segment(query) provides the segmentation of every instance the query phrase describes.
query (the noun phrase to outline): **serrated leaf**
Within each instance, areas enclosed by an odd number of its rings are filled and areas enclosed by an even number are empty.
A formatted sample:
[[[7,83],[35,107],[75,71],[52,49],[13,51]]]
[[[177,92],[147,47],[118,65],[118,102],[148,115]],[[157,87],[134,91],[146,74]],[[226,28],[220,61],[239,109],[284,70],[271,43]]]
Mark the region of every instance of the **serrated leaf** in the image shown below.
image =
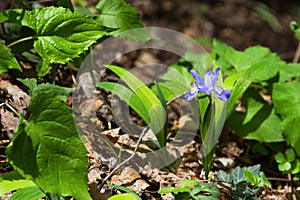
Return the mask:
[[[61,63],[63,64],[79,56],[79,54],[87,50],[89,46],[96,42],[99,38],[103,37],[106,33],[97,21],[80,13],[72,12],[68,9],[60,7],[43,7],[45,8],[35,9],[26,13],[23,24],[24,26],[28,26],[36,31],[37,40],[34,43],[34,47],[41,57],[48,63]]]
[[[29,105],[30,116],[27,120],[20,118],[18,126],[11,143],[7,148],[7,155],[9,160],[15,169],[23,176],[31,180],[45,192],[61,196],[72,196],[77,199],[91,199],[87,190],[87,164],[86,155],[87,151],[81,141],[76,129],[73,118],[72,111],[62,99],[61,92],[66,90],[64,88],[56,92],[57,86],[43,84],[34,88]]]
[[[17,189],[23,188],[34,185],[34,184],[31,180],[27,180],[17,172],[16,171],[12,171],[12,172],[5,173],[4,175],[0,176],[0,196]]]
[[[1,74],[8,71],[10,69],[16,69],[20,71],[22,71],[22,69],[16,59],[11,53],[9,48],[0,43],[0,74]]]
[[[143,26],[138,13],[133,7],[122,0],[101,0],[96,6],[99,10],[99,15],[97,18],[100,24],[108,28],[116,29],[108,34],[114,36],[120,36],[134,40],[144,42],[142,41],[147,41],[151,38],[144,29],[135,29],[138,28],[142,28]],[[131,29],[132,31],[127,32]]]
[[[23,188],[12,195],[9,199],[10,200],[28,199],[33,200],[38,200],[46,196],[46,195],[40,188],[35,185],[31,186],[29,186],[25,188]]]

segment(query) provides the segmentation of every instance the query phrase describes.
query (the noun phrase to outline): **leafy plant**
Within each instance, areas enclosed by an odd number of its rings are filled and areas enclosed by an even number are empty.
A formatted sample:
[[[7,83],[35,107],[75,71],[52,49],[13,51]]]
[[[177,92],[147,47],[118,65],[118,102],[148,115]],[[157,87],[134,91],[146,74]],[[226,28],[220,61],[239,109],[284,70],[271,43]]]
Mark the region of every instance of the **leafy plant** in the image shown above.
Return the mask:
[[[60,199],[66,196],[71,196],[77,199],[91,199],[87,186],[87,168],[88,164],[86,156],[87,152],[76,130],[71,109],[65,102],[72,89],[58,86],[47,83],[38,84],[36,79],[18,80],[26,85],[31,98],[26,116],[16,112],[9,102],[2,102],[19,117],[19,123],[12,140],[6,150],[9,161],[16,171],[5,174],[0,179],[0,195],[17,190],[10,199],[38,199],[42,198],[51,199]],[[101,41],[105,38],[113,36],[124,36],[120,33],[134,27],[143,27],[135,9],[121,0],[114,0],[113,4],[107,0],[101,0],[97,7],[101,10],[101,15],[94,18],[78,12],[74,11],[71,1],[58,1],[63,7],[46,7],[30,10],[28,4],[22,4],[23,9],[9,9],[0,13],[0,22],[3,26],[3,35],[1,35],[0,52],[0,74],[15,68],[22,73],[23,69],[16,58],[21,58],[30,63],[36,70],[38,76],[44,76],[52,70],[52,79],[54,80],[57,66],[71,62],[78,62],[78,57],[85,57],[86,51],[94,44]],[[142,40],[149,40],[147,33],[140,31],[138,36],[131,35],[130,39]],[[102,17],[112,12],[118,13],[117,17]],[[119,23],[119,17],[122,17],[122,24]],[[110,24],[116,24],[113,28]]]
[[[220,192],[217,187],[211,184],[207,183],[201,183],[195,180],[191,180],[187,179],[188,180],[185,180],[180,183],[179,184],[177,188],[169,186],[163,188],[158,191],[159,194],[166,194],[171,193],[175,196],[175,200],[188,200],[191,198],[197,200],[215,200],[219,199],[220,195]]]
[[[0,22],[9,24],[7,31],[11,31],[12,24],[18,27],[15,31],[17,40],[14,38],[8,38],[9,45],[0,44],[0,73],[4,73],[10,69],[17,69],[23,71],[13,55],[14,54],[32,55],[30,51],[33,48],[40,55],[39,62],[36,66],[36,71],[39,76],[44,76],[50,71],[52,67],[56,68],[54,64],[64,64],[77,58],[83,54],[91,45],[99,41],[103,38],[111,36],[119,36],[130,37],[121,33],[132,28],[139,28],[143,27],[142,23],[136,10],[130,5],[121,0],[114,0],[113,2],[106,0],[101,0],[96,7],[100,10],[100,14],[94,20],[92,17],[73,11],[71,5],[67,6],[69,8],[57,7],[43,7],[38,9],[28,10],[15,10],[17,9],[6,10],[0,14]],[[130,39],[141,41],[146,41],[150,39],[145,31],[137,31],[137,34],[131,34]]]
[[[236,167],[232,172],[228,173],[222,170],[218,171],[217,177],[219,181],[223,182],[228,184],[233,193],[235,199],[257,199],[259,198],[255,198],[255,195],[262,186],[263,188],[266,184],[267,185],[271,186],[270,182],[267,180],[263,172],[260,172],[260,166],[258,163],[258,165],[247,167]]]
[[[275,157],[276,162],[280,165],[278,165],[279,170],[285,173],[289,173],[296,174],[300,172],[300,162],[299,158],[297,158],[296,154],[293,148],[290,148],[286,150],[284,154],[282,153],[281,152],[276,154]]]
[[[168,126],[167,128],[167,114],[166,103],[162,94],[160,91],[159,87],[157,87],[159,94],[160,99],[140,80],[135,76],[131,73],[122,68],[116,66],[108,65],[106,67],[112,71],[116,74],[127,84],[130,89],[118,83],[106,82],[97,83],[97,87],[108,90],[117,95],[129,105],[132,109],[136,111],[139,115],[147,124],[151,129],[155,135],[157,139],[159,148],[163,148],[166,146]]]

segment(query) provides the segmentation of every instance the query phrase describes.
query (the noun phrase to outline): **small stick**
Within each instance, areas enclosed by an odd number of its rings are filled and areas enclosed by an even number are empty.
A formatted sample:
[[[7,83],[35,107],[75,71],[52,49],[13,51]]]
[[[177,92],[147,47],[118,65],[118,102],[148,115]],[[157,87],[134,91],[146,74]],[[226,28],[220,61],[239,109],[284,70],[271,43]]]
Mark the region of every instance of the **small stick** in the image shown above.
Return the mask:
[[[293,61],[294,63],[298,63],[300,56],[300,42],[298,42],[298,45],[294,56]]]
[[[142,140],[142,139],[148,130],[149,128],[148,126],[142,133],[139,138],[137,142],[136,146],[131,156],[129,157],[118,165],[104,178],[99,186],[99,190],[101,190],[104,185],[109,178],[111,178],[116,171],[126,163],[129,161],[135,156],[139,146]]]

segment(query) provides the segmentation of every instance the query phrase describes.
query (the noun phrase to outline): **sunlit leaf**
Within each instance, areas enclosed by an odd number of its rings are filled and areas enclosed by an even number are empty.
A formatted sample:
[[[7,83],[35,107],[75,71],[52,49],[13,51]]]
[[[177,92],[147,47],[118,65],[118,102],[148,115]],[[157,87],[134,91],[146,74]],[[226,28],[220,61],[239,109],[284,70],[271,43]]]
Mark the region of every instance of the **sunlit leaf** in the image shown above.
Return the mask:
[[[106,31],[101,27],[99,23],[86,15],[80,14],[61,7],[43,7],[45,8],[35,9],[26,13],[23,25],[28,26],[34,30],[35,30],[37,39],[34,43],[34,47],[41,57],[48,63],[64,63],[77,57],[100,38],[106,34]]]
[[[22,71],[22,69],[16,59],[11,53],[9,49],[10,48],[5,47],[4,45],[0,43],[0,74],[1,74],[8,71],[10,69],[18,69],[16,70]]]
[[[58,86],[54,86],[50,84],[43,84],[34,87],[33,89],[29,107],[30,114],[28,119],[20,118],[18,126],[11,143],[7,148],[7,155],[9,160],[15,169],[23,176],[32,181],[44,191],[53,194],[60,196],[72,196],[77,199],[91,199],[87,190],[87,169],[86,150],[80,139],[75,126],[71,109],[62,98],[62,94],[66,89],[57,90]]]

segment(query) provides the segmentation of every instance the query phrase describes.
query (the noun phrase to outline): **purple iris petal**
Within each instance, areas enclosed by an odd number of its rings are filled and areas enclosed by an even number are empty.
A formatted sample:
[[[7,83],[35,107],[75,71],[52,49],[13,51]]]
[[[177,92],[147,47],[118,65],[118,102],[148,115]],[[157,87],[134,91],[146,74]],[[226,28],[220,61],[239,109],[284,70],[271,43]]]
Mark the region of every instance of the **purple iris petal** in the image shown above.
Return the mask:
[[[222,101],[228,100],[231,95],[230,91],[226,90],[224,90],[221,86],[217,86],[217,84],[220,68],[217,68],[215,72],[211,71],[212,70],[207,70],[204,75],[204,82],[201,76],[195,71],[197,70],[191,70],[191,74],[192,74],[195,80],[194,81],[194,85],[185,97],[187,101],[189,101],[197,95],[197,93],[207,93],[205,94],[210,95],[214,92],[218,98]]]

